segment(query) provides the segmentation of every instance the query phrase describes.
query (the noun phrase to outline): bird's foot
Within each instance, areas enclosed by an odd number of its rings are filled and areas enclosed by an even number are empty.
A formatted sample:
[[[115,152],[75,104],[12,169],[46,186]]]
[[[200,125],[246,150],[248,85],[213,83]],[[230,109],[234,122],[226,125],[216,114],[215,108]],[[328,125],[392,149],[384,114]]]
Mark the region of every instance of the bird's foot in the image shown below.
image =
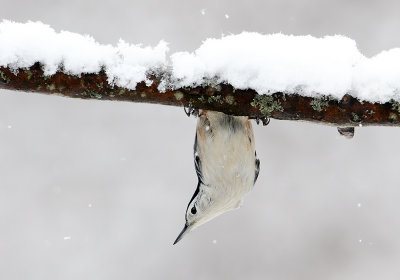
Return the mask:
[[[267,126],[270,122],[270,118],[266,117],[263,117],[259,118],[261,117],[256,117],[256,119],[255,119],[258,126],[260,122],[261,119],[261,121],[263,125],[263,126]]]
[[[193,107],[193,106],[192,102],[189,102],[188,107],[184,106],[184,111],[189,118],[192,115],[196,117],[200,116],[199,115],[199,110]]]

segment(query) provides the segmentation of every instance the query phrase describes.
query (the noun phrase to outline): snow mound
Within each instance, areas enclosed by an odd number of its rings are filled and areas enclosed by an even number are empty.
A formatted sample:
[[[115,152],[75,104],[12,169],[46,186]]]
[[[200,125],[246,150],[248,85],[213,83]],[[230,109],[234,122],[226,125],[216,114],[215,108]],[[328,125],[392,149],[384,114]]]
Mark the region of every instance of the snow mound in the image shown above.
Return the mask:
[[[76,75],[83,73],[97,73],[104,68],[108,76],[108,81],[119,86],[134,89],[139,81],[147,81],[145,72],[165,66],[166,62],[167,44],[162,41],[154,48],[128,44],[122,40],[115,46],[98,44],[92,37],[65,31],[57,32],[49,26],[39,22],[28,22],[24,24],[3,20],[0,24],[0,66],[9,66],[16,69],[29,67],[38,61],[42,64],[46,75],[54,75],[62,64],[64,73]]]
[[[134,90],[139,81],[152,82],[145,76],[150,72],[171,71],[161,83],[159,89],[200,86],[205,84],[228,83],[239,89],[254,89],[260,94],[270,94],[275,92],[294,93],[311,97],[327,95],[340,99],[347,93],[362,100],[375,102],[400,101],[400,48],[385,51],[371,58],[365,57],[358,49],[355,41],[340,35],[317,38],[310,36],[298,36],[279,34],[264,35],[257,33],[246,32],[236,35],[223,36],[219,39],[207,39],[195,52],[177,52],[168,57],[168,45],[162,40],[156,47],[144,47],[130,44],[120,40],[116,46],[99,44],[92,37],[64,31],[58,33],[49,26],[39,22],[17,23],[4,20],[0,23],[0,66],[6,66],[17,69],[29,67],[38,62],[42,63],[46,75],[52,75],[61,69],[66,73],[77,75],[84,73],[96,73],[104,69],[108,77],[109,83]]]
[[[173,75],[176,79],[176,86],[196,86],[206,83],[210,79],[217,83],[228,83],[239,89],[253,89],[262,94],[270,94],[276,92],[295,93],[313,97],[323,95],[329,95],[340,99],[347,93],[362,100],[385,102],[391,99],[400,100],[400,49],[394,49],[380,54],[372,58],[367,58],[361,54],[357,48],[355,41],[343,36],[326,36],[322,38],[317,38],[310,36],[298,36],[278,34],[264,35],[257,33],[244,32],[240,34],[226,36],[219,39],[207,39],[194,53],[182,52],[171,55]]]

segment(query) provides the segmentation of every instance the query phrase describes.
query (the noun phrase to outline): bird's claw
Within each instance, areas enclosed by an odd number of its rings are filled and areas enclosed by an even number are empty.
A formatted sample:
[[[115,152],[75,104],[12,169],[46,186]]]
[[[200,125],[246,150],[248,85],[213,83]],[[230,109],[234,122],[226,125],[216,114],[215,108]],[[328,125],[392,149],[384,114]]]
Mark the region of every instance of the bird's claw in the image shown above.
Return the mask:
[[[259,118],[261,117],[256,117],[256,119],[255,119],[258,126],[260,122],[261,119],[261,121],[263,125],[263,126],[267,126],[270,122],[270,118],[266,117],[263,117]]]
[[[193,115],[197,117],[199,114],[199,110],[193,107],[193,106],[192,102],[189,102],[188,107],[184,106],[184,111],[189,118],[192,114]]]

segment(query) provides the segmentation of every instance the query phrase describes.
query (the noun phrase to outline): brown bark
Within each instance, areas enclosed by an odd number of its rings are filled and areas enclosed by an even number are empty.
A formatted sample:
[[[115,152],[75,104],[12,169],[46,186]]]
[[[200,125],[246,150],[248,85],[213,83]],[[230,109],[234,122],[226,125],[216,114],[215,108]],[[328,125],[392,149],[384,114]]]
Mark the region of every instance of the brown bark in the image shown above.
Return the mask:
[[[83,74],[79,77],[59,72],[52,76],[45,76],[39,63],[27,69],[19,69],[15,71],[6,67],[0,67],[0,88],[30,92],[59,95],[67,97],[90,99],[152,103],[177,106],[187,106],[191,103],[194,108],[219,111],[233,115],[244,115],[253,118],[273,118],[283,120],[293,120],[308,121],[328,125],[344,127],[352,127],[360,125],[389,126],[400,126],[400,103],[393,101],[382,104],[377,103],[361,102],[348,94],[341,100],[335,100],[327,96],[323,96],[319,98],[313,98],[301,96],[295,93],[287,94],[277,92],[269,96],[259,95],[253,90],[241,90],[235,89],[229,84],[191,88],[183,88],[161,92],[157,89],[160,79],[155,76],[151,77],[153,84],[148,86],[143,82],[139,83],[135,90],[131,90],[111,85],[107,82],[107,75],[103,72],[92,74]]]

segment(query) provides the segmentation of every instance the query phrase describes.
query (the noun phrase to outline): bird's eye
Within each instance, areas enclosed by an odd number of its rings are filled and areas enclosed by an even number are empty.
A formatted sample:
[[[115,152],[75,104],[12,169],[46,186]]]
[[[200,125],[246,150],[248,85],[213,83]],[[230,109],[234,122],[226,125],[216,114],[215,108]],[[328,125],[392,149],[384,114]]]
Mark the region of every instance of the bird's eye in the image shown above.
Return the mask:
[[[197,213],[197,210],[195,206],[194,205],[191,209],[191,212],[193,215]]]

